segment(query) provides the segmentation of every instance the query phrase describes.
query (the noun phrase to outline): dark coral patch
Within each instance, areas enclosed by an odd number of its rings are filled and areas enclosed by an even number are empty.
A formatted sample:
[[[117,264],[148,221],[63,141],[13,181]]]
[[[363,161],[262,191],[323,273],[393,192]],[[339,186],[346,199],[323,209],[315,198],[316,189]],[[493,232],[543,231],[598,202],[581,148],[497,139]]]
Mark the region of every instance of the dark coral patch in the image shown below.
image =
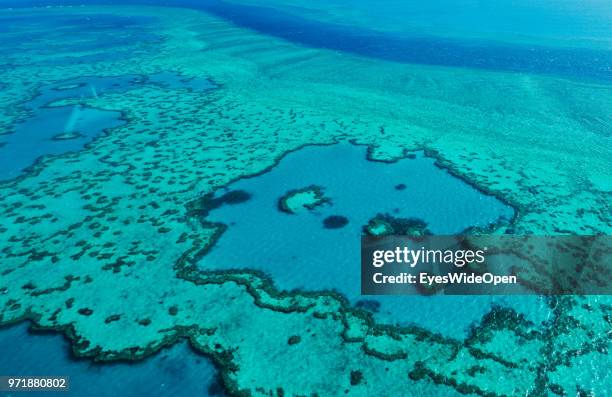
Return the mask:
[[[82,308],[78,310],[78,313],[85,316],[91,316],[89,315],[93,314],[93,310],[89,308]]]
[[[374,235],[378,236],[383,235],[398,235],[417,236],[432,235],[431,231],[427,228],[428,224],[423,220],[416,218],[397,218],[387,214],[382,214],[378,213],[376,217],[372,218],[364,228],[364,233],[367,235]]]
[[[116,315],[112,315],[108,316],[105,320],[106,325],[107,324],[117,321],[119,321],[121,317],[121,315],[114,314]]]
[[[405,190],[407,186],[404,184],[402,183],[397,185],[396,184],[395,189],[399,191],[404,190]]]
[[[350,376],[350,384],[353,386],[357,385],[361,383],[363,379],[363,375],[361,371],[357,370],[353,371],[351,371]]]
[[[290,345],[294,345],[298,343],[300,343],[301,339],[302,338],[298,335],[292,335],[288,340],[288,344]]]
[[[326,229],[336,229],[341,228],[347,225],[349,221],[346,217],[338,215],[332,215],[324,219],[323,224]]]
[[[243,203],[247,201],[251,198],[251,194],[242,190],[234,190],[226,193],[219,197],[214,198],[212,193],[207,194],[202,197],[187,204],[188,214],[190,216],[199,216],[206,217],[212,209],[216,209],[226,204],[233,205]]]

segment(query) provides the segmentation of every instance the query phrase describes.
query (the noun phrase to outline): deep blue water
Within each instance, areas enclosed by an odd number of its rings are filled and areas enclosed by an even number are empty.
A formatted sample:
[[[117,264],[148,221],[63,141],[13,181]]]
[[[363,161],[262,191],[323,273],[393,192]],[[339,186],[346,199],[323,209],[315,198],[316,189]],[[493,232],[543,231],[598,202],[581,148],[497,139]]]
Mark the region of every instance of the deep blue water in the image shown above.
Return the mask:
[[[471,39],[455,39],[415,34],[409,37],[387,33],[363,27],[323,22],[288,13],[276,8],[247,5],[219,0],[178,0],[170,2],[155,0],[95,0],[87,2],[80,0],[35,0],[27,2],[7,2],[5,6],[21,6],[31,4],[160,4],[200,9],[226,19],[240,26],[310,47],[322,48],[392,61],[421,64],[473,68],[496,71],[549,74],[575,78],[612,81],[612,51],[581,48],[562,48],[554,46],[509,44]],[[477,16],[472,23],[478,23]]]
[[[599,51],[574,48],[570,49],[528,45],[514,45],[472,40],[456,40],[426,36],[404,37],[353,26],[319,22],[307,19],[271,8],[241,5],[217,0],[202,0],[201,7],[207,11],[229,20],[238,25],[304,45],[311,47],[323,48],[391,61],[432,65],[465,67],[500,71],[534,73],[544,73],[584,78],[591,78],[612,81],[612,51]]]
[[[70,376],[70,392],[44,392],[39,395],[58,397],[75,396],[106,397],[124,396],[179,397],[224,397],[217,380],[217,371],[210,361],[190,348],[186,343],[180,343],[161,351],[155,355],[142,361],[131,363],[126,362],[97,364],[88,359],[76,359],[72,356],[69,343],[63,336],[55,333],[28,333],[28,324],[24,323],[5,329],[0,329],[0,374],[4,376]],[[4,396],[22,396],[30,393],[5,393]]]
[[[372,299],[360,295],[360,238],[363,226],[378,213],[388,213],[396,217],[424,219],[434,234],[455,234],[471,226],[485,226],[501,217],[511,219],[514,210],[491,196],[485,195],[466,183],[434,165],[434,160],[418,155],[416,159],[403,159],[391,164],[366,160],[366,147],[347,144],[329,146],[310,146],[289,154],[275,167],[263,174],[234,182],[226,189],[247,191],[251,196],[250,200],[239,204],[227,205],[211,210],[206,221],[225,223],[229,227],[199,264],[203,270],[253,268],[269,274],[277,287],[282,290],[301,289],[309,291],[337,289],[355,303],[362,299]],[[431,297],[385,296],[374,298],[382,304],[377,317],[381,322],[407,324],[415,323],[447,335],[462,337],[470,324],[488,311],[493,302],[512,306],[523,311],[536,320],[545,317],[547,308],[537,297],[465,297],[457,296]],[[296,214],[288,214],[278,209],[278,201],[287,191],[313,185],[322,186],[333,204],[319,207],[313,211]],[[323,228],[323,220],[330,215],[345,216],[349,221],[345,227],[334,229]],[[406,189],[396,190],[398,184],[406,184]],[[227,191],[217,191],[217,198]]]
[[[149,27],[154,18],[102,14],[87,16],[51,15],[42,18],[27,16],[13,16],[9,13],[1,13],[0,18],[1,32],[0,50],[8,57],[0,61],[11,63],[17,62],[10,58],[12,53],[18,53],[22,58],[24,54],[32,54],[27,59],[27,65],[33,64],[58,67],[78,63],[89,63],[127,59],[135,57],[135,48],[157,43],[160,39]],[[38,59],[36,55],[45,55]]]

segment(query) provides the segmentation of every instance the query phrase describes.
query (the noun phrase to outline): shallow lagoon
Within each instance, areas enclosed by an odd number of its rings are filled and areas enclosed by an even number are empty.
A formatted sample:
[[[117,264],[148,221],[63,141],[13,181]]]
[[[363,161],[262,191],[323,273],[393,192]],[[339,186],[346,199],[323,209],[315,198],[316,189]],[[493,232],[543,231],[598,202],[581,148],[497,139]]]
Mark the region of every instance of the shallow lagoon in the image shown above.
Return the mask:
[[[378,213],[389,214],[397,218],[422,218],[434,234],[455,234],[473,226],[484,227],[499,220],[512,218],[514,210],[494,197],[487,195],[435,165],[435,160],[418,153],[414,159],[406,158],[393,163],[368,161],[366,147],[347,144],[330,146],[310,146],[289,154],[268,172],[254,177],[238,180],[215,195],[219,197],[229,191],[245,191],[251,195],[249,200],[211,210],[205,221],[227,224],[228,228],[199,264],[204,269],[230,269],[253,268],[269,274],[277,287],[282,290],[300,289],[310,291],[337,289],[355,303],[363,299],[375,298],[381,305],[376,317],[382,322],[406,325],[414,323],[447,335],[461,337],[472,322],[479,320],[490,308],[492,303],[512,306],[536,320],[545,319],[548,309],[538,297],[360,297],[360,238],[363,226]],[[310,185],[319,185],[332,204],[324,204],[310,211],[291,214],[279,210],[278,200],[290,190],[303,188]],[[324,226],[324,219],[333,215],[345,216],[349,221],[344,227],[329,229]]]
[[[26,168],[34,163],[37,158],[46,155],[56,155],[79,150],[92,141],[106,129],[115,128],[125,123],[120,112],[96,109],[78,105],[70,106],[48,106],[58,101],[69,99],[91,98],[111,92],[122,92],[147,84],[169,89],[184,89],[198,91],[212,90],[217,86],[205,77],[187,78],[171,71],[164,71],[146,76],[132,75],[108,76],[88,76],[71,79],[40,87],[38,94],[24,105],[33,114],[22,122],[15,125],[9,134],[0,135],[0,156],[7,161],[0,162],[0,180],[7,180],[17,177]]]
[[[15,126],[13,133],[0,136],[0,142],[5,143],[0,148],[0,154],[4,160],[0,163],[0,181],[15,178],[26,168],[34,163],[37,158],[46,155],[56,155],[81,149],[84,145],[90,142],[106,128],[113,128],[122,124],[121,112],[99,110],[77,105],[53,108],[42,108],[37,111],[34,116]]]
[[[5,329],[0,329],[0,373],[4,375],[29,376],[42,376],[53,375],[70,377],[70,392],[45,392],[44,396],[85,395],[94,397],[147,395],[152,396],[186,396],[221,397],[225,395],[216,378],[216,369],[206,357],[198,354],[185,343],[177,344],[156,354],[152,357],[143,361],[97,364],[88,359],[76,359],[71,355],[69,342],[62,336],[56,333],[28,332],[29,324],[24,323]]]

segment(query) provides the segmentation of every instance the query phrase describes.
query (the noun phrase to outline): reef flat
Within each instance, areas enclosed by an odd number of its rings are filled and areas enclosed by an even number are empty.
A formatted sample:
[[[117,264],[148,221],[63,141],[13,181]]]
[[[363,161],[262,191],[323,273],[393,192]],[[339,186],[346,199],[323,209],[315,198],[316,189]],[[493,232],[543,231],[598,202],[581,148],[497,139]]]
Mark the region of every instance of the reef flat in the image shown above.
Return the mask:
[[[184,338],[216,362],[230,394],[290,396],[383,395],[556,395],[609,391],[611,299],[604,297],[547,298],[550,317],[536,324],[510,308],[494,307],[462,338],[445,337],[423,328],[381,326],[338,293],[319,291],[276,292],[272,281],[252,270],[204,272],[195,265],[224,228],[189,215],[190,204],[242,177],[256,175],[274,166],[285,155],[306,145],[351,141],[369,146],[372,159],[394,162],[411,150],[424,149],[440,166],[515,208],[518,214],[505,232],[547,234],[610,234],[612,226],[610,211],[610,135],[612,92],[609,85],[559,77],[393,63],[299,45],[243,29],[205,13],[171,8],[121,7],[80,7],[1,11],[0,20],[20,19],[11,30],[0,31],[0,46],[10,56],[0,59],[0,130],[6,134],[31,114],[23,104],[33,99],[44,86],[86,76],[147,76],[168,72],[213,81],[216,88],[203,90],[145,84],[86,98],[67,98],[55,101],[54,106],[82,105],[101,110],[122,112],[126,124],[106,131],[80,150],[42,158],[21,177],[0,183],[0,325],[30,319],[39,327],[62,331],[71,338],[75,354],[100,360],[141,359]],[[117,33],[107,25],[118,17],[127,31],[101,48],[71,33],[85,24],[95,35]],[[63,26],[47,37],[50,23]]]

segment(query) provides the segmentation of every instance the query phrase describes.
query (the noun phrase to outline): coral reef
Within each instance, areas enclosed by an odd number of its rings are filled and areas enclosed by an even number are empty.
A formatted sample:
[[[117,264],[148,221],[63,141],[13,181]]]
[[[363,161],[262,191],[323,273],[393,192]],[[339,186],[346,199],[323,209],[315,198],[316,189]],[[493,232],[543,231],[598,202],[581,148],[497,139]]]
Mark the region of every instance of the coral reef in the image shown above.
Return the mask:
[[[324,195],[322,186],[311,185],[303,188],[292,190],[284,194],[279,200],[279,209],[284,212],[291,214],[297,213],[305,209],[308,210],[312,210],[324,204],[331,204],[331,200]]]
[[[413,218],[409,219],[399,218],[394,217],[388,214],[379,214],[372,219],[364,227],[364,234],[375,236],[392,235],[397,235],[420,236],[431,234],[431,233],[427,228],[427,223],[422,220]]]
[[[0,46],[7,55],[0,62],[0,136],[10,136],[15,125],[32,115],[26,104],[48,85],[88,76],[146,76],[175,71],[186,79],[204,76],[217,84],[214,90],[142,84],[89,97],[58,99],[52,106],[83,106],[122,113],[126,123],[105,131],[80,150],[42,157],[22,175],[0,184],[0,325],[32,320],[37,328],[61,331],[71,340],[75,355],[101,361],[142,359],[182,339],[213,359],[220,369],[223,386],[234,395],[318,396],[427,395],[537,396],[609,391],[610,301],[607,297],[563,297],[546,299],[551,316],[538,325],[525,320],[521,313],[495,306],[463,340],[445,337],[418,326],[404,328],[377,324],[367,312],[352,307],[341,294],[327,291],[278,292],[263,274],[246,270],[202,272],[195,264],[220,234],[220,226],[200,221],[207,210],[201,199],[239,178],[263,172],[285,154],[308,144],[330,144],[344,139],[371,146],[371,159],[392,162],[410,150],[425,149],[443,168],[517,208],[511,227],[516,234],[610,233],[610,144],[593,119],[595,113],[607,121],[610,91],[600,84],[563,79],[466,70],[461,76],[445,68],[406,65],[300,46],[283,40],[266,37],[201,12],[169,8],[125,7],[69,7],[0,11],[2,25],[14,17],[41,17],[49,24],[62,24],[62,32],[21,22],[0,33]],[[74,36],[70,17],[91,17],[88,35]],[[127,29],[118,35],[97,18],[121,18]],[[249,197],[235,193],[216,203],[223,206]],[[97,48],[111,36],[114,47]],[[469,89],[476,84],[483,89],[477,93]],[[20,34],[36,38],[20,41]]]

